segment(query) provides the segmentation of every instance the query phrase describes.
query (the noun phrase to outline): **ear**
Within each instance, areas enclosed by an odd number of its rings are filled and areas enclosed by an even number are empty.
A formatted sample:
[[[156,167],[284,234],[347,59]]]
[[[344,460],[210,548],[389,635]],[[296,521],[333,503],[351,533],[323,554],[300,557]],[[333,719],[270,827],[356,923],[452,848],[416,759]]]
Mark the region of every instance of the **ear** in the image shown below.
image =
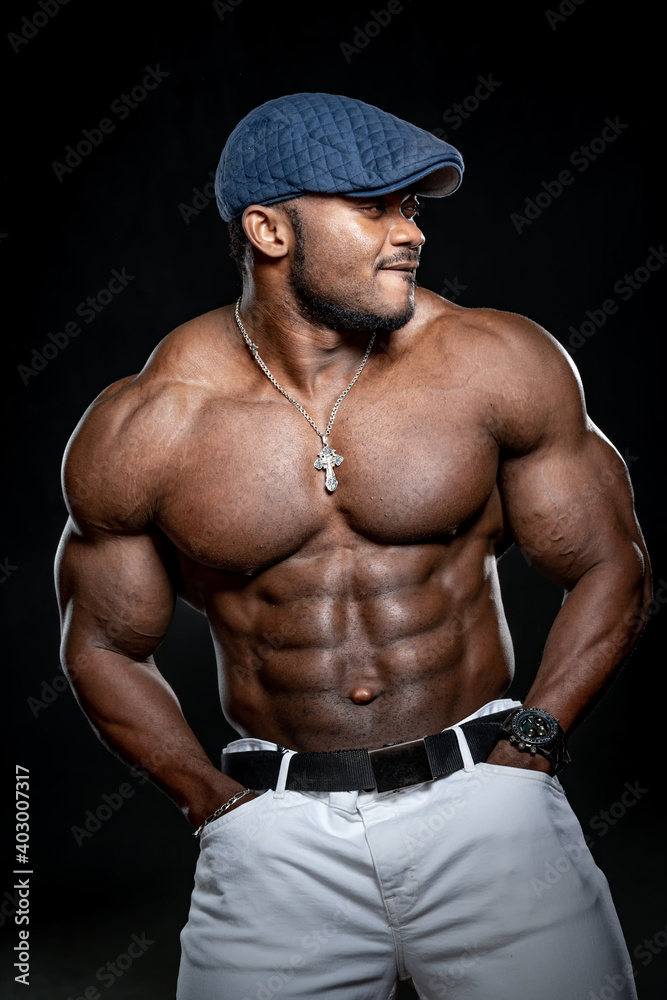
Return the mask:
[[[283,211],[272,206],[252,205],[245,209],[242,218],[242,225],[247,236],[252,245],[266,255],[273,258],[279,258],[287,255],[293,235],[291,226],[287,217]]]

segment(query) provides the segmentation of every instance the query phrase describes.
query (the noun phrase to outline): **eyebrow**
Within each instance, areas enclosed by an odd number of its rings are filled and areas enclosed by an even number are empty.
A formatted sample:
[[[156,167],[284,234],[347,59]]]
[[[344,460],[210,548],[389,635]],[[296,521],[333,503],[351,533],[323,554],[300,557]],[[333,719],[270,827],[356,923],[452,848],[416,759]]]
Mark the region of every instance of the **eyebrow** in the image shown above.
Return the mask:
[[[352,195],[346,196],[351,200],[355,202],[376,202],[386,204],[388,196],[387,194],[380,194],[376,195],[370,195],[365,197],[361,196]],[[400,203],[401,207],[407,202],[415,201],[418,204],[422,204],[419,195],[407,195]]]

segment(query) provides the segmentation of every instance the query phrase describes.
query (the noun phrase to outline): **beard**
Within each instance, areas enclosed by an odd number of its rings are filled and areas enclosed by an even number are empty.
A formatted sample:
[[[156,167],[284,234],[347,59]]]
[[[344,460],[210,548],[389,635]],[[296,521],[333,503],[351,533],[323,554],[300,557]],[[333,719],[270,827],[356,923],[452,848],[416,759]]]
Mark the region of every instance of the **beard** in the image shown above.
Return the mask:
[[[339,331],[348,331],[354,333],[366,333],[389,334],[405,326],[414,316],[414,302],[410,301],[398,314],[380,313],[366,309],[357,309],[348,303],[338,302],[326,297],[318,290],[308,272],[307,263],[306,240],[300,217],[295,207],[284,205],[285,210],[290,218],[295,238],[295,244],[290,275],[290,285],[294,293],[299,310],[304,319],[315,325]]]

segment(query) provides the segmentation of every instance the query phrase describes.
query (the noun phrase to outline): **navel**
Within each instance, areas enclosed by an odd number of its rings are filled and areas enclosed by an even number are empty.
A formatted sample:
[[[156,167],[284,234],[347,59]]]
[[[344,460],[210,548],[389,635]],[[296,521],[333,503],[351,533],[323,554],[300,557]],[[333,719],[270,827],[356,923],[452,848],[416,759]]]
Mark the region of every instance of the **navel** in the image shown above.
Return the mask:
[[[356,704],[367,704],[374,700],[376,696],[369,687],[360,687],[352,690],[349,695],[351,701]]]

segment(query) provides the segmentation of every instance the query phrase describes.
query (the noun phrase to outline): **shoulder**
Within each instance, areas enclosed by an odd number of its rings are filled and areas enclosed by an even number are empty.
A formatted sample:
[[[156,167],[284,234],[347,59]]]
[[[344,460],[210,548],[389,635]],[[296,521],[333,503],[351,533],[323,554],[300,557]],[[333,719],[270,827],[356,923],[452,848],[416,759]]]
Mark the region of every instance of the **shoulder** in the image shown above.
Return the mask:
[[[579,373],[566,351],[552,335],[539,324],[520,314],[488,308],[464,308],[427,292],[423,299],[426,334],[446,363],[454,366],[468,387],[489,399],[500,442],[513,450],[531,446],[543,437],[556,432],[577,434],[584,431],[587,422],[584,393]]]
[[[93,400],[76,427],[66,448],[63,464],[63,489],[69,512],[76,524],[129,533],[143,531],[151,523],[170,462],[192,429],[199,413],[214,399],[224,385],[224,365],[219,362],[224,353],[216,348],[216,338],[220,340],[225,322],[222,310],[216,310],[176,328],[157,345],[141,372],[113,383]]]
[[[577,376],[575,367],[566,351],[549,332],[533,320],[516,313],[489,308],[467,308],[451,302],[432,292],[420,288],[418,317],[430,336],[434,336],[462,355],[470,355],[482,352],[496,364],[515,367],[527,377],[561,373]]]

